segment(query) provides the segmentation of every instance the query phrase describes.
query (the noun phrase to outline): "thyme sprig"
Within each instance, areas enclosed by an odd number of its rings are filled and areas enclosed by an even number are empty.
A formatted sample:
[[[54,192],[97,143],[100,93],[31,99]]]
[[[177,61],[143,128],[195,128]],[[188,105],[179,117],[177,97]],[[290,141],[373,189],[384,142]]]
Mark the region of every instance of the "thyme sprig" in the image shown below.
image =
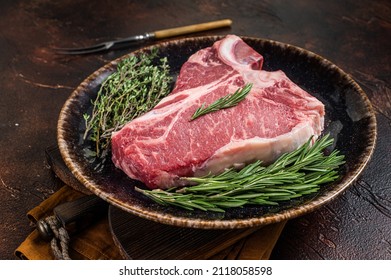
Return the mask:
[[[182,188],[148,190],[137,188],[135,189],[158,203],[164,205],[176,206],[190,210],[198,209],[208,211],[224,212],[226,208],[239,207],[246,205],[277,205],[282,201],[286,201],[316,192],[320,189],[320,185],[326,184],[334,181],[339,177],[337,169],[344,163],[344,157],[337,149],[326,155],[323,151],[333,143],[333,139],[326,135],[312,143],[312,138],[298,149],[289,153],[284,154],[272,164],[266,167],[258,161],[248,165],[241,170],[229,169],[218,175],[210,175],[203,177],[194,177],[182,178],[195,185]]]
[[[152,108],[165,96],[169,93],[172,78],[169,73],[169,66],[166,58],[157,59],[158,55],[157,49],[152,49],[151,53],[142,53],[138,56],[134,55],[126,58],[119,62],[117,66],[117,71],[110,75],[102,84],[98,92],[97,97],[92,103],[93,105],[92,113],[83,115],[86,125],[86,129],[83,138],[84,140],[88,139],[95,142],[95,156],[100,157],[109,148],[111,135],[112,133],[121,129],[126,123]]]
[[[242,88],[237,89],[234,93],[232,93],[220,98],[215,101],[208,106],[207,107],[205,103],[195,111],[190,120],[191,121],[203,115],[223,109],[224,109],[236,106],[240,102],[248,95],[252,87],[252,84],[247,84]]]

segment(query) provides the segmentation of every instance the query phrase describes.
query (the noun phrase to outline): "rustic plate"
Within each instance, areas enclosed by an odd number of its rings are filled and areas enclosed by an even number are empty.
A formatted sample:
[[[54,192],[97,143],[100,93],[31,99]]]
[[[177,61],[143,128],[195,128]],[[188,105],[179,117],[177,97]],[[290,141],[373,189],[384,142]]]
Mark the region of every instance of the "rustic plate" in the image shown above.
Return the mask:
[[[125,58],[125,56],[113,61],[96,71],[80,84],[65,103],[60,114],[58,124],[58,143],[61,154],[66,164],[79,181],[95,194],[117,207],[141,217],[162,223],[185,227],[202,228],[240,228],[264,225],[296,217],[314,210],[328,202],[347,188],[361,173],[372,155],[376,139],[376,119],[371,105],[366,95],[352,78],[335,65],[318,55],[294,46],[273,41],[255,38],[242,37],[247,43],[264,56],[264,70],[283,70],[293,81],[323,102],[326,107],[325,131],[330,132],[335,139],[335,145],[346,157],[346,163],[341,169],[341,179],[337,182],[323,187],[319,193],[285,203],[277,207],[249,206],[227,210],[225,214],[200,211],[189,211],[174,207],[165,207],[153,202],[134,190],[134,186],[143,187],[141,183],[128,178],[123,172],[115,168],[109,157],[102,168],[97,168],[97,163],[86,156],[85,149],[90,147],[88,143],[83,143],[84,123],[83,114],[91,110],[91,99],[96,98],[97,92],[103,80],[115,71],[117,63]],[[137,54],[153,47],[159,48],[161,56],[167,57],[174,77],[178,74],[181,66],[191,54],[202,48],[210,46],[221,37],[211,36],[170,41],[141,49],[131,54]]]

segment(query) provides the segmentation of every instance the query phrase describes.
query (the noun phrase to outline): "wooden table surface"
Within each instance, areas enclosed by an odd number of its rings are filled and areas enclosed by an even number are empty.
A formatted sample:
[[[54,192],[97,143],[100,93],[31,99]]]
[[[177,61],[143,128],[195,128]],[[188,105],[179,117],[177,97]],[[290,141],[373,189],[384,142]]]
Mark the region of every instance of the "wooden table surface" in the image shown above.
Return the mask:
[[[65,0],[61,1],[39,0],[32,1],[2,0],[0,6],[0,224],[0,259],[14,259],[13,251],[25,238],[32,229],[26,218],[26,212],[56,191],[61,184],[47,165],[44,152],[47,147],[56,143],[56,126],[60,109],[73,90],[90,74],[108,62],[131,51],[127,49],[86,56],[57,56],[48,47],[86,45],[154,30],[226,18],[233,19],[233,27],[199,34],[233,34],[266,38],[284,42],[308,49],[328,59],[350,74],[366,92],[376,111],[378,126],[378,139],[375,152],[367,168],[357,182],[342,195],[317,211],[289,221],[272,254],[272,259],[391,259],[391,176],[389,171],[391,162],[391,34],[391,2],[387,0],[372,1],[366,0],[336,0],[262,1],[256,0],[236,1],[232,0],[220,1],[201,0],[197,1],[139,1],[121,0],[115,1]]]

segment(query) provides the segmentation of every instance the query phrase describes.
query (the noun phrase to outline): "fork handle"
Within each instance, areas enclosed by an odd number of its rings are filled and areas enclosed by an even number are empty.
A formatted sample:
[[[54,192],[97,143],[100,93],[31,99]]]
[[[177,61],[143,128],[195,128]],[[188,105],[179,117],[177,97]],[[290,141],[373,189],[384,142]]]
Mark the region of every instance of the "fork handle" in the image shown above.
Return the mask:
[[[204,23],[191,25],[180,27],[173,28],[160,30],[156,31],[153,32],[155,38],[158,39],[162,39],[181,35],[209,30],[219,28],[231,26],[232,22],[232,20],[228,19],[223,19],[225,20],[221,20]]]

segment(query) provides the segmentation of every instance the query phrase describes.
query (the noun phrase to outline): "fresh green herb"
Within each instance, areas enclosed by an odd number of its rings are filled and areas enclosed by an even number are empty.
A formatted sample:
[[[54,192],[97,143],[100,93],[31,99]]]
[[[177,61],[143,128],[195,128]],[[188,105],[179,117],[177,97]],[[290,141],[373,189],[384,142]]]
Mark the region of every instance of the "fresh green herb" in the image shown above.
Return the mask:
[[[114,132],[122,128],[126,123],[155,106],[163,97],[169,93],[172,78],[169,74],[169,67],[166,58],[160,59],[160,63],[156,63],[157,57],[157,49],[153,49],[150,53],[143,53],[138,56],[130,56],[117,64],[117,71],[112,74],[103,82],[96,99],[93,103],[93,109],[91,114],[84,114],[86,128],[84,138],[95,142],[95,153],[98,158],[109,148],[111,135]]]
[[[248,165],[241,170],[229,169],[221,174],[202,177],[196,177],[182,178],[195,185],[178,189],[174,188],[167,190],[148,190],[136,188],[137,190],[160,204],[176,206],[190,210],[199,209],[206,211],[224,212],[226,208],[239,207],[246,205],[278,205],[280,201],[285,201],[305,195],[317,192],[321,185],[335,181],[339,176],[337,171],[338,167],[344,163],[344,156],[339,154],[339,150],[334,150],[328,155],[324,154],[325,149],[333,143],[333,139],[327,135],[315,141],[311,146],[312,138],[298,149],[289,153],[284,154],[272,164],[266,167],[262,166],[260,161]]]
[[[242,89],[238,89],[237,91],[232,94],[229,94],[213,102],[213,103],[206,107],[205,103],[200,106],[194,113],[191,118],[191,121],[203,115],[223,109],[233,107],[237,105],[240,102],[247,96],[250,91],[252,87],[252,84],[246,84]]]

